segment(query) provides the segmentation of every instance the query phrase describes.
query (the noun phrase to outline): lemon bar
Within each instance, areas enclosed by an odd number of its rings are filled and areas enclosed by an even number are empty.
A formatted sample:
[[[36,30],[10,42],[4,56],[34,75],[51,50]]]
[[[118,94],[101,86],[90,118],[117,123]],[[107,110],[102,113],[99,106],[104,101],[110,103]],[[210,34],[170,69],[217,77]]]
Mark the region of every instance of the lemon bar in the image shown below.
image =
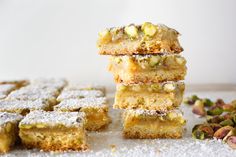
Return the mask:
[[[170,112],[166,113],[161,113],[154,110],[126,110],[123,114],[123,118],[124,122],[123,125],[123,134],[125,138],[137,138],[141,139],[152,138],[181,138],[183,134],[184,126],[186,122],[183,117],[182,113],[178,110],[174,110]]]
[[[104,93],[102,91],[98,90],[68,90],[70,91],[66,90],[63,90],[61,94],[57,97],[57,101],[61,102],[62,100],[69,99],[79,99],[89,97],[103,97],[104,95]]]
[[[46,101],[38,99],[38,100],[33,101],[27,100],[0,100],[0,112],[6,112],[17,113],[22,115],[26,115],[27,114],[31,111],[38,110],[46,110],[46,111],[51,109],[51,107]]]
[[[18,87],[14,84],[0,84],[0,99],[2,99],[6,98],[9,93],[17,88]]]
[[[116,83],[127,83],[125,84],[134,83],[141,83],[139,82],[146,83],[154,83],[168,81],[173,81],[184,80],[186,73],[187,68],[186,67],[186,62],[185,58],[179,55],[173,54],[161,54],[157,55],[138,55],[126,56],[128,55],[122,56],[111,56],[110,59],[109,67],[108,68],[110,72],[114,75],[114,79]]]
[[[0,154],[8,152],[13,145],[14,145],[18,138],[18,125],[19,121],[23,118],[21,115],[12,113],[0,112]]]
[[[109,124],[111,120],[108,114],[108,106],[107,99],[104,97],[97,98],[93,97],[89,97],[89,98],[76,99],[72,99],[64,100],[60,103],[58,105],[54,106],[54,110],[61,111],[75,111],[84,112],[86,116],[87,121],[85,124],[85,126],[86,130],[93,131],[103,128]]]
[[[139,83],[141,84],[117,84],[117,89],[115,97],[114,108],[119,109],[140,109],[155,110],[163,112],[170,110],[172,110],[180,105],[182,101],[185,87],[185,84],[182,82],[176,82],[168,81],[170,82],[159,83],[145,84]]]
[[[37,78],[39,79],[32,80],[31,83],[33,85],[44,87],[54,87],[59,90],[61,90],[68,84],[67,80],[66,80],[62,78],[57,79],[55,78],[46,78],[48,79],[42,78]]]
[[[55,105],[57,103],[56,99],[59,94],[59,91],[55,88],[46,87],[44,88],[40,88],[36,86],[30,86],[23,87],[18,90],[16,90],[12,92],[8,95],[6,99],[11,100],[27,100],[34,101],[40,99],[47,101],[50,105]]]
[[[84,128],[85,116],[84,112],[59,112],[53,111],[49,112],[41,111],[33,111],[26,116],[20,123],[19,126],[20,132],[19,130],[19,135],[24,146],[28,148],[37,148],[41,149],[45,151],[53,151],[82,150],[87,150],[86,136],[86,132]]]
[[[136,25],[132,24],[127,26],[121,27],[111,28],[100,32],[98,40],[97,45],[99,49],[99,53],[103,55],[122,55],[143,54],[155,54],[163,52],[178,53],[182,52],[183,50],[179,43],[178,38],[179,34],[177,31],[162,24],[153,24],[149,22],[146,22],[141,25]]]

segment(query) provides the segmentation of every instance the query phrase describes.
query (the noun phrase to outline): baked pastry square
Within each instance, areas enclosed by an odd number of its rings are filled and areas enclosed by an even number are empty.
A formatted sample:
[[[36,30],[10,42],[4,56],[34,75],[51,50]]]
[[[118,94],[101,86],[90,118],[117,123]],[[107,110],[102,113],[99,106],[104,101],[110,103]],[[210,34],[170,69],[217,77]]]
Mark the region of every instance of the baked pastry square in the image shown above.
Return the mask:
[[[46,101],[51,105],[55,105],[57,103],[56,98],[59,94],[58,90],[56,88],[52,88],[48,87],[42,88],[35,86],[30,85],[30,86],[23,87],[18,90],[16,90],[12,92],[8,95],[6,99],[11,100],[25,100],[34,101],[40,99]]]
[[[137,138],[141,139],[152,138],[181,138],[183,134],[184,129],[183,129],[186,122],[183,118],[182,113],[178,110],[174,110],[170,112],[166,113],[160,113],[156,111],[152,110],[126,110],[123,114],[123,118],[124,122],[123,125],[123,134],[125,138]]]
[[[19,121],[23,118],[21,115],[12,113],[0,112],[0,153],[5,153],[9,151],[12,146],[14,146],[14,145],[18,139],[18,125]]]
[[[164,112],[175,109],[177,107],[181,104],[185,87],[185,84],[182,82],[174,82],[171,81],[162,83],[141,84],[117,84],[117,88],[113,107],[117,109],[138,109],[155,110],[159,111]]]
[[[163,52],[178,53],[182,52],[183,50],[179,43],[178,38],[179,34],[177,31],[162,24],[155,25],[148,22],[146,22],[141,25],[136,25],[132,24],[124,27],[120,27],[107,29],[99,33],[99,37],[98,40],[97,45],[99,49],[99,53],[103,55],[122,55],[143,54],[154,54]]]
[[[86,116],[87,122],[86,120],[85,126],[86,130],[93,131],[99,130],[99,129],[103,128],[109,124],[111,120],[108,114],[108,104],[106,98],[104,97],[97,98],[93,97],[89,97],[89,98],[76,99],[72,99],[64,100],[60,103],[58,105],[54,106],[54,110],[59,111],[75,111],[84,112]]]
[[[71,99],[79,99],[89,97],[103,97],[104,95],[105,94],[101,91],[99,90],[68,90],[70,91],[66,90],[63,90],[61,94],[57,97],[57,101],[61,102],[62,100]]]
[[[37,85],[35,86],[48,87],[53,87],[59,90],[61,90],[68,84],[67,80],[66,80],[62,78],[57,78],[59,79],[53,78],[46,78],[48,79],[42,78],[37,78],[39,79],[32,80],[31,83],[33,86]]]
[[[49,112],[41,111],[33,111],[26,116],[20,123],[19,126],[20,130],[19,135],[24,146],[28,148],[37,148],[41,149],[45,151],[53,151],[82,150],[86,150],[88,147],[86,141],[86,132],[84,128],[85,114],[81,112],[61,112],[53,111]]]
[[[173,81],[184,80],[186,73],[187,68],[186,67],[186,62],[185,58],[179,55],[173,54],[160,54],[158,55],[148,55],[116,56],[111,56],[110,59],[110,63],[108,68],[110,72],[114,75],[114,79],[116,83],[123,83],[127,84],[134,83],[154,83],[168,81]]]
[[[4,112],[17,113],[22,115],[26,115],[27,114],[31,111],[38,110],[46,110],[46,111],[51,109],[51,107],[46,101],[42,100],[38,99],[40,100],[31,101],[27,100],[0,100],[0,112]]]

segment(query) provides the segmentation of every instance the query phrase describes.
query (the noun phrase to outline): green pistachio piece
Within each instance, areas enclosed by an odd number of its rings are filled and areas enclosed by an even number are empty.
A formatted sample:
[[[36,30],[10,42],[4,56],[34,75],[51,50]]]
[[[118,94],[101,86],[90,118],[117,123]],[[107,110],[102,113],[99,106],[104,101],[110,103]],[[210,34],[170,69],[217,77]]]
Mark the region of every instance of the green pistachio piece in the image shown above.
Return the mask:
[[[196,130],[196,132],[195,130],[192,134],[192,137],[195,139],[204,140],[205,139],[205,135],[203,131]]]
[[[155,35],[157,31],[157,27],[151,23],[150,22],[146,22],[142,25],[141,29],[144,33],[145,35],[151,37]]]
[[[206,98],[204,99],[203,100],[204,106],[206,107],[210,107],[214,104],[210,99]]]
[[[160,61],[161,59],[161,57],[157,55],[154,56],[153,54],[149,59],[149,65],[152,67],[156,66]]]
[[[219,107],[215,107],[214,105],[214,107],[208,110],[207,113],[209,115],[221,115],[223,113],[223,109]]]
[[[221,126],[233,126],[234,124],[232,120],[228,119],[225,120],[221,122],[220,123]]]
[[[126,26],[125,29],[124,28],[126,34],[131,38],[137,38],[138,36],[138,30],[136,26],[132,25],[128,26]]]

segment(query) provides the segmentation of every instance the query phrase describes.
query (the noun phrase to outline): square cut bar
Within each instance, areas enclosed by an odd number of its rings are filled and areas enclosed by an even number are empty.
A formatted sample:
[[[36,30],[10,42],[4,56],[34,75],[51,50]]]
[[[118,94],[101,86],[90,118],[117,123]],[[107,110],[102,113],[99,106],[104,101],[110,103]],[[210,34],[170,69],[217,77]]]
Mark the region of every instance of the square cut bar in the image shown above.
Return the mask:
[[[94,84],[82,85],[79,84],[75,85],[70,85],[64,88],[65,91],[81,90],[98,90],[102,91],[105,95],[106,94],[106,90],[105,86],[101,85]]]
[[[107,126],[110,122],[111,121],[109,116],[108,113],[108,104],[106,98],[104,97],[97,98],[93,97],[89,97],[89,98],[76,99],[72,99],[64,100],[60,103],[58,105],[54,106],[54,110],[59,111],[75,111],[84,112],[86,116],[87,122],[86,120],[85,126],[86,130],[93,131],[101,129]]]
[[[49,87],[53,87],[59,90],[59,91],[63,89],[68,83],[67,80],[66,80],[62,78],[57,79],[53,78],[43,79],[45,78],[39,78],[37,79],[36,79],[32,81],[31,82],[32,85],[34,86]]]
[[[104,95],[104,93],[102,91],[98,90],[73,90],[67,91],[69,90],[63,90],[61,94],[57,97],[57,101],[61,102],[62,100],[71,99],[79,99],[89,97],[103,97]]]
[[[47,111],[51,109],[50,105],[45,101],[43,100],[38,99],[38,100],[31,101],[29,100],[0,100],[0,111],[2,112],[6,112],[17,113],[22,115],[26,115],[30,112],[36,110],[45,110]]]
[[[128,84],[135,83],[155,83],[167,81],[173,81],[184,80],[186,73],[187,68],[186,67],[186,62],[185,58],[179,55],[173,54],[160,54],[158,55],[143,55],[121,56],[111,56],[110,59],[110,63],[108,68],[110,72],[114,75],[114,79],[116,83],[124,83]]]
[[[12,113],[0,112],[0,154],[8,152],[13,145],[17,142],[18,138],[18,125],[19,121],[23,118],[21,115]]]
[[[6,98],[9,93],[14,90],[18,88],[17,87],[15,84],[0,84],[0,99],[2,99]]]
[[[81,112],[59,112],[53,111],[49,112],[41,111],[33,111],[26,116],[19,124],[20,131],[19,135],[24,146],[28,148],[37,148],[41,149],[45,151],[53,151],[82,150],[87,150],[86,136],[86,132],[84,128],[85,114]]]
[[[23,87],[18,90],[16,90],[12,92],[8,95],[6,99],[9,100],[25,100],[34,101],[39,99],[47,101],[51,106],[55,105],[57,103],[56,98],[59,94],[59,92],[56,88],[52,87],[46,87],[40,88],[42,87],[34,86],[30,85],[30,86]]]
[[[181,138],[183,134],[184,128],[184,126],[186,122],[183,118],[182,113],[178,110],[174,110],[170,112],[166,113],[158,113],[157,111],[151,110],[126,110],[123,114],[123,118],[124,122],[123,125],[123,134],[125,138],[136,138],[140,139],[153,138]]]
[[[177,31],[162,24],[155,25],[148,22],[146,22],[141,25],[133,25],[133,24],[123,27],[112,28],[104,30],[99,33],[99,37],[97,43],[99,49],[99,53],[103,55],[122,55],[143,54],[154,54],[163,52],[178,53],[182,52],[183,50],[179,43],[178,38],[179,34]]]
[[[142,84],[143,83],[137,84],[127,84],[129,85],[121,84],[117,84],[117,89],[115,97],[115,101],[113,107],[117,109],[138,109],[155,110],[159,111],[164,112],[175,109],[177,107],[181,104],[185,87],[185,84],[182,82],[164,82],[164,83]]]

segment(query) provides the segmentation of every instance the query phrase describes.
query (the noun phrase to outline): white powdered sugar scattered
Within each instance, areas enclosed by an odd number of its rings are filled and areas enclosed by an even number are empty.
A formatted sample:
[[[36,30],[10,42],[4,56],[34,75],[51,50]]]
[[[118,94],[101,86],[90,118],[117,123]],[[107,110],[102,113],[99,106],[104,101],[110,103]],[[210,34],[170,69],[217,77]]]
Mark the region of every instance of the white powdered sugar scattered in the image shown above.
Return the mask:
[[[33,101],[17,100],[0,100],[0,110],[3,111],[5,110],[6,111],[23,110],[23,109],[36,110],[41,110],[49,107],[49,104],[43,100],[38,99],[38,100]]]
[[[36,88],[29,86],[31,87],[24,87],[18,90],[12,92],[8,95],[7,99],[16,100],[16,99],[19,100],[30,100],[45,99],[45,100],[53,98],[57,95],[57,90],[53,89],[50,90],[49,88],[45,89]]]
[[[86,97],[88,98],[76,99],[68,99],[64,100],[54,107],[55,110],[74,110],[85,107],[97,108],[108,107],[107,103],[107,99],[104,97],[98,97],[100,98],[92,97]]]
[[[57,100],[61,101],[65,99],[78,99],[88,97],[103,97],[104,95],[105,94],[101,91],[97,90],[74,90],[70,91],[62,91],[62,93],[58,96]]]
[[[129,110],[125,110],[126,113],[127,111],[127,113],[139,116],[139,115],[146,116],[144,115],[151,116],[164,116],[168,114],[169,113],[176,114],[176,116],[182,116],[183,114],[183,112],[179,109],[172,110],[165,112],[159,112],[155,110],[149,110],[135,109],[136,110],[131,109]]]
[[[64,88],[65,91],[76,90],[99,90],[103,92],[105,92],[106,88],[105,90],[105,86],[100,85],[96,84],[90,84],[86,85],[76,84],[78,85],[74,84],[72,85],[70,85]]]
[[[42,78],[38,78],[40,79],[36,79],[32,81],[31,82],[32,85],[43,86],[49,86],[54,87],[58,89],[61,89],[67,85],[67,81],[66,80],[62,78],[57,78],[59,79],[55,78],[47,78],[49,79]]]
[[[0,99],[1,99],[5,98],[8,94],[9,93],[16,88],[16,85],[14,84],[0,84]]]
[[[1,126],[9,122],[17,122],[19,121],[24,117],[18,114],[13,113],[1,112],[0,112],[0,129],[1,127]]]
[[[85,114],[82,112],[61,112],[53,111],[49,112],[37,110],[38,111],[33,111],[31,112],[21,121],[19,125],[23,125],[22,124],[26,125],[31,124],[29,125],[41,124],[45,124],[49,126],[50,127],[56,126],[61,124],[67,127],[81,127],[84,123]]]

